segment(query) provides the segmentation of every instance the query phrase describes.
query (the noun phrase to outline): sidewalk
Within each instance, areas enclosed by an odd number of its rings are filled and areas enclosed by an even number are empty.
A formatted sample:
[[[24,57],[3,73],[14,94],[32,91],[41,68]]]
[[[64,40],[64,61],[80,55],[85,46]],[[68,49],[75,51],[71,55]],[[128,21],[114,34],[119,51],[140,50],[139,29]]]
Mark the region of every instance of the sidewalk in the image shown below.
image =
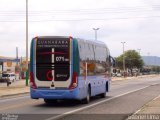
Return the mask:
[[[160,114],[160,94],[159,96],[152,100],[148,103],[143,106],[136,114]]]
[[[10,84],[8,88],[7,85],[7,83],[0,83],[0,98],[14,95],[22,94],[29,93],[29,86],[25,86],[25,80],[24,79],[22,80],[23,79],[16,81]]]

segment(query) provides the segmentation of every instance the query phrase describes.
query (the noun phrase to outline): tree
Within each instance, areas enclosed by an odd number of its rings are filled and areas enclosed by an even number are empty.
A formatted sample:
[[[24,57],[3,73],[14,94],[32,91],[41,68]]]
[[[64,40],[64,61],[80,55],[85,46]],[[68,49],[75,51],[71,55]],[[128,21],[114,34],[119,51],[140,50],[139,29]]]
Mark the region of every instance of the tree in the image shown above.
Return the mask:
[[[158,73],[159,75],[160,71],[160,66],[152,66],[152,72]]]
[[[143,68],[141,67],[145,64],[144,63],[141,57],[138,52],[137,52],[134,50],[129,50],[124,53],[125,59],[125,67],[130,69],[137,68]],[[123,54],[121,55],[116,58],[116,64],[118,68],[123,69]]]

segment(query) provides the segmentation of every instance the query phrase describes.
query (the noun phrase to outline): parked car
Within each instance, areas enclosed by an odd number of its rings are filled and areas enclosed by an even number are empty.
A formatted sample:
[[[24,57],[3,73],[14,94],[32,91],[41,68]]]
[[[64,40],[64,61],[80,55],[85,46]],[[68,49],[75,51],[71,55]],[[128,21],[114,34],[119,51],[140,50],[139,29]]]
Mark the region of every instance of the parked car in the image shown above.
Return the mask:
[[[13,73],[3,73],[2,76],[2,80],[6,82],[14,82],[15,80],[15,74]]]
[[[116,75],[117,77],[121,77],[123,75],[121,73],[117,73]]]
[[[112,73],[112,77],[116,77],[116,73]]]

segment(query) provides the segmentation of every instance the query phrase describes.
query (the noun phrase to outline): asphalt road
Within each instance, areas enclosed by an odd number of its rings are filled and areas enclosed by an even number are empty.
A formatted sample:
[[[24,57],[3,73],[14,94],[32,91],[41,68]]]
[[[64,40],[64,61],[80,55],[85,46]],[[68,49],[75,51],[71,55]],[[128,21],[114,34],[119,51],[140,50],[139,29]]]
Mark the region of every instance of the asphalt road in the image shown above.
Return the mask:
[[[107,92],[107,97],[102,99],[103,98],[96,97],[92,98],[92,101],[88,105],[80,103],[79,101],[60,101],[60,102],[56,104],[50,105],[45,104],[42,99],[38,100],[32,100],[28,95],[14,98],[1,99],[0,102],[0,111],[1,115],[0,118],[4,119],[8,117],[13,118],[20,120],[30,120],[28,119],[37,120],[51,120],[55,119],[66,120],[99,120],[123,120],[127,118],[129,114],[130,115],[134,113],[143,106],[143,105],[151,100],[160,94],[160,77],[154,77],[152,78],[143,78],[131,80],[121,81],[116,81],[112,82],[111,86],[111,90],[108,94]]]

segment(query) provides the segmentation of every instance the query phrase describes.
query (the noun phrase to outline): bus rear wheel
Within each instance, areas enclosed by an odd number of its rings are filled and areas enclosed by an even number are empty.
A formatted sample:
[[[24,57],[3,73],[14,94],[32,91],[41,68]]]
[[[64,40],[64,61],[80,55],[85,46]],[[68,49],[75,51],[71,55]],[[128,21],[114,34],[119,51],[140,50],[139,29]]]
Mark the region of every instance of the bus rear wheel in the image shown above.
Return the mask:
[[[88,104],[90,102],[91,96],[91,90],[89,86],[88,88],[87,95],[85,99],[82,101],[84,104]]]
[[[101,98],[105,98],[106,97],[106,93],[108,88],[107,89],[108,84],[106,82],[106,85],[104,93],[101,93],[100,96]]]

